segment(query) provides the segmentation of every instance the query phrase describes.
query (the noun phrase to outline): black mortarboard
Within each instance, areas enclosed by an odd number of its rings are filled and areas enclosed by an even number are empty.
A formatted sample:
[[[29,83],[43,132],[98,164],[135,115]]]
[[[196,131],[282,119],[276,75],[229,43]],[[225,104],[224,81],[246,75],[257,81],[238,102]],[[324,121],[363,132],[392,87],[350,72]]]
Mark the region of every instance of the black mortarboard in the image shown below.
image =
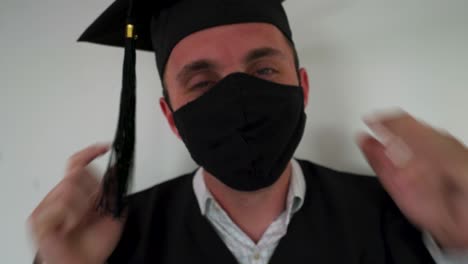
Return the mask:
[[[258,22],[268,23],[276,26],[293,44],[292,35],[287,17],[282,5],[283,0],[138,0],[117,0],[80,36],[79,41],[84,41],[107,45],[125,47],[125,52],[120,110],[117,132],[113,145],[109,166],[103,180],[103,192],[100,203],[100,208],[106,212],[110,212],[115,216],[120,216],[124,207],[124,196],[127,190],[127,184],[132,172],[135,132],[135,49],[151,51],[155,52],[158,71],[162,80],[167,61],[175,45],[189,35],[198,31],[216,26],[241,23]]]

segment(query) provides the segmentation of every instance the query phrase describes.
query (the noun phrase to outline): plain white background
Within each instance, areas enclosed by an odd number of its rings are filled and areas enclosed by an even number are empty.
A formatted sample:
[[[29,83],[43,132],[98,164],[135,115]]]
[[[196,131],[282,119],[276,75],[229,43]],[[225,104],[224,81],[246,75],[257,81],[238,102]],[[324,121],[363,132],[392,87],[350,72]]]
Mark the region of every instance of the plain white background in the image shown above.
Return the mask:
[[[309,70],[311,89],[307,128],[297,156],[339,169],[365,173],[372,173],[354,142],[355,133],[365,128],[361,120],[362,116],[376,110],[398,106],[437,127],[447,130],[464,142],[468,143],[468,73],[468,0],[288,0],[285,6],[289,14],[302,64]],[[122,50],[75,42],[79,35],[112,1],[71,0],[0,0],[0,257],[2,263],[30,263],[33,252],[25,224],[28,215],[49,190],[61,179],[67,158],[74,152],[92,143],[112,141],[116,124],[121,74]],[[152,53],[139,52],[138,57],[138,101],[136,165],[134,191],[145,188],[195,168],[183,145],[172,135],[161,114],[157,101],[162,93]],[[95,163],[102,171],[107,160],[105,156]]]

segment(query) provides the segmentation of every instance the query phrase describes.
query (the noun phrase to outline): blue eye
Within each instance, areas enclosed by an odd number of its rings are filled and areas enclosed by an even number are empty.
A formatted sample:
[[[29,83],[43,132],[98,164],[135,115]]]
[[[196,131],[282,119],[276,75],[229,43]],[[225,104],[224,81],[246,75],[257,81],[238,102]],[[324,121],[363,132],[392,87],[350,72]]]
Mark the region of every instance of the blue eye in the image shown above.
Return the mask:
[[[263,68],[258,70],[257,69],[256,74],[264,76],[268,76],[278,72],[274,69],[270,68]]]
[[[203,81],[201,82],[200,82],[196,84],[193,87],[192,85],[192,89],[200,89],[208,87],[213,85],[213,82],[211,81]]]

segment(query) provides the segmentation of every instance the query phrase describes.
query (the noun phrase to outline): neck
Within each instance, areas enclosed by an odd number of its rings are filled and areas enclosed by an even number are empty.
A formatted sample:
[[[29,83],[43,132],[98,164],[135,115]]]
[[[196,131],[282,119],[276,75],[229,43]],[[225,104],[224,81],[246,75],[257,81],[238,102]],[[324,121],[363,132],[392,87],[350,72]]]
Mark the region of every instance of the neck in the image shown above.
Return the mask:
[[[291,164],[289,163],[287,167],[278,180],[272,186],[253,192],[243,192],[235,190],[225,185],[212,175],[204,170],[204,179],[207,187],[218,203],[226,212],[235,224],[256,243],[258,242],[270,224],[285,210],[287,197],[291,175]]]

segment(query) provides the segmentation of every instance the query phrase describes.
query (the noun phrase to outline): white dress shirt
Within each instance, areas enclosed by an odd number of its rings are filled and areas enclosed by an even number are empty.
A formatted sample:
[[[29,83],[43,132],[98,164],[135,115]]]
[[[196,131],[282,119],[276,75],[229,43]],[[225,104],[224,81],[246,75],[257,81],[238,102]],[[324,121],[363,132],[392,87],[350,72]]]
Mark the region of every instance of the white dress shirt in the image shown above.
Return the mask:
[[[267,264],[274,252],[281,238],[286,235],[289,223],[295,212],[297,212],[302,206],[306,191],[306,184],[302,170],[298,162],[294,158],[291,162],[292,166],[292,171],[286,205],[285,211],[270,225],[262,236],[258,243],[254,243],[231,219],[214,198],[207,188],[203,176],[203,168],[200,168],[196,173],[193,180],[193,187],[202,215],[205,216],[214,227],[217,233],[235,257],[240,264]],[[436,244],[428,233],[425,233],[423,237],[424,242],[430,253],[437,264],[468,264],[468,252],[443,252]]]

